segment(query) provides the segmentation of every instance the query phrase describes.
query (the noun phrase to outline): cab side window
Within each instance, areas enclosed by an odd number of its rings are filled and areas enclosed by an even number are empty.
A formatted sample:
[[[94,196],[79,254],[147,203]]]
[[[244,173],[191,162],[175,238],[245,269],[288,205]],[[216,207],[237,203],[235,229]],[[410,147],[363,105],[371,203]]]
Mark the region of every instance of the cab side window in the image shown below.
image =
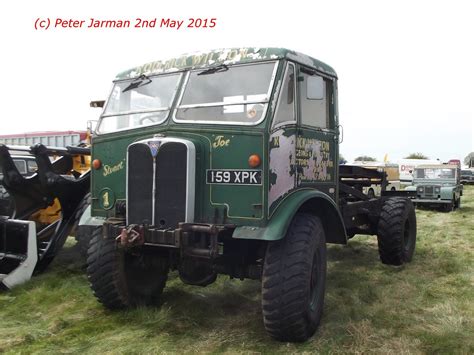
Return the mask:
[[[286,68],[281,90],[280,93],[276,111],[274,118],[273,127],[283,122],[292,122],[296,121],[295,106],[295,98],[296,94],[295,81],[295,65],[292,63],[288,63]]]
[[[311,71],[302,69],[299,78],[299,86],[301,113],[301,123],[303,125],[326,129],[334,129],[334,124],[333,119],[330,119],[332,109],[332,82],[321,76],[311,73]]]

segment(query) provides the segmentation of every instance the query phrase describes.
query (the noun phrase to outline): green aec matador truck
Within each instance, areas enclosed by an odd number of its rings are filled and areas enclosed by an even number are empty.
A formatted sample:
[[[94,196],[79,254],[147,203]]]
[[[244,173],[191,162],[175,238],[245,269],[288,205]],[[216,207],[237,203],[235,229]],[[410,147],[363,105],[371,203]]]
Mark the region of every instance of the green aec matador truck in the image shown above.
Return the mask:
[[[331,67],[309,56],[280,48],[237,48],[194,54],[143,65],[121,73],[115,79],[108,101],[92,103],[104,107],[93,138],[92,153],[93,164],[91,216],[88,220],[92,237],[88,251],[87,272],[93,292],[101,303],[111,309],[159,302],[170,270],[177,270],[183,283],[205,286],[215,281],[218,274],[226,274],[233,278],[261,279],[262,285],[262,310],[265,329],[273,338],[288,341],[304,341],[314,333],[321,319],[325,290],[326,268],[326,243],[344,244],[356,234],[377,235],[381,262],[398,266],[412,259],[416,238],[416,218],[412,203],[406,198],[384,194],[379,198],[371,198],[363,194],[360,186],[372,183],[382,173],[356,166],[338,166],[340,131],[338,119],[338,93],[336,73]]]

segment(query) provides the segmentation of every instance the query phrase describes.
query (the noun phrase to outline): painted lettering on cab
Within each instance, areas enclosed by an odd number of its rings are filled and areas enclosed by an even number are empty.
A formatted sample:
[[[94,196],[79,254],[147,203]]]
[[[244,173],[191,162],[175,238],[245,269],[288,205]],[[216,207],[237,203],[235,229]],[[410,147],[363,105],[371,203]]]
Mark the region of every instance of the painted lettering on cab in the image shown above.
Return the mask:
[[[125,163],[124,165],[124,160],[123,160],[117,164],[111,166],[111,165],[104,164],[103,169],[103,176],[105,177],[124,169]]]
[[[212,148],[217,148],[226,147],[229,145],[230,141],[230,139],[225,139],[225,137],[221,135],[215,137],[215,140],[212,145],[214,147]]]

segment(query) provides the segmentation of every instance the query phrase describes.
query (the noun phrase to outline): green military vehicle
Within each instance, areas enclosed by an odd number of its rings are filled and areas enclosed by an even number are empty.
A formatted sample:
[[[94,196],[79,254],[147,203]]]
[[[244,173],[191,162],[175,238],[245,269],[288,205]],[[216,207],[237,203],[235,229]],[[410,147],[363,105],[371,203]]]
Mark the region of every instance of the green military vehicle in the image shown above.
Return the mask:
[[[416,205],[420,205],[430,207],[438,207],[448,211],[459,208],[461,204],[461,197],[463,193],[463,187],[460,181],[460,169],[458,165],[450,164],[443,164],[427,165],[418,165],[414,170],[412,186],[407,187],[406,190],[416,191],[416,197],[412,201]]]
[[[93,140],[92,205],[87,224],[95,226],[88,252],[88,278],[95,296],[106,308],[115,309],[142,304],[158,304],[170,270],[177,270],[182,281],[187,284],[205,286],[215,281],[218,273],[240,279],[260,279],[262,283],[262,310],[265,328],[272,337],[286,341],[304,341],[315,332],[322,315],[326,275],[326,243],[344,244],[356,234],[377,235],[381,261],[386,264],[400,265],[411,260],[416,243],[416,217],[411,200],[400,196],[371,199],[357,188],[363,180],[369,185],[382,174],[376,170],[353,166],[338,166],[340,132],[338,118],[338,94],[336,73],[331,67],[306,55],[280,48],[240,48],[213,51],[146,64],[118,74],[106,104],[97,100],[91,105],[104,107]]]

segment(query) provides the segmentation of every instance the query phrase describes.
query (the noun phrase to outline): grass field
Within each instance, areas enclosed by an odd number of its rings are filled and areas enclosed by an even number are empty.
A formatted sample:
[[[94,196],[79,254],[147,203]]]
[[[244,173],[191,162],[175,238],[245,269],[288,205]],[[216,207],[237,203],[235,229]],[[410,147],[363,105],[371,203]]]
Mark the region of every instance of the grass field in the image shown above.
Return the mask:
[[[151,353],[155,352],[272,353],[383,353],[398,354],[411,353],[474,354],[474,188],[466,186],[461,209],[451,213],[417,210],[418,226],[418,242],[413,262],[403,267],[388,267],[379,262],[375,237],[356,236],[347,246],[330,246],[329,252],[328,278],[325,308],[321,326],[313,338],[302,344],[279,343],[270,339],[264,331],[260,308],[260,284],[256,281],[241,281],[220,277],[216,283],[204,288],[183,285],[175,274],[171,274],[160,308],[142,308],[120,312],[106,311],[95,299],[90,291],[81,261],[71,240],[47,272],[11,292],[0,294],[0,352],[15,353],[49,352],[78,353]]]

